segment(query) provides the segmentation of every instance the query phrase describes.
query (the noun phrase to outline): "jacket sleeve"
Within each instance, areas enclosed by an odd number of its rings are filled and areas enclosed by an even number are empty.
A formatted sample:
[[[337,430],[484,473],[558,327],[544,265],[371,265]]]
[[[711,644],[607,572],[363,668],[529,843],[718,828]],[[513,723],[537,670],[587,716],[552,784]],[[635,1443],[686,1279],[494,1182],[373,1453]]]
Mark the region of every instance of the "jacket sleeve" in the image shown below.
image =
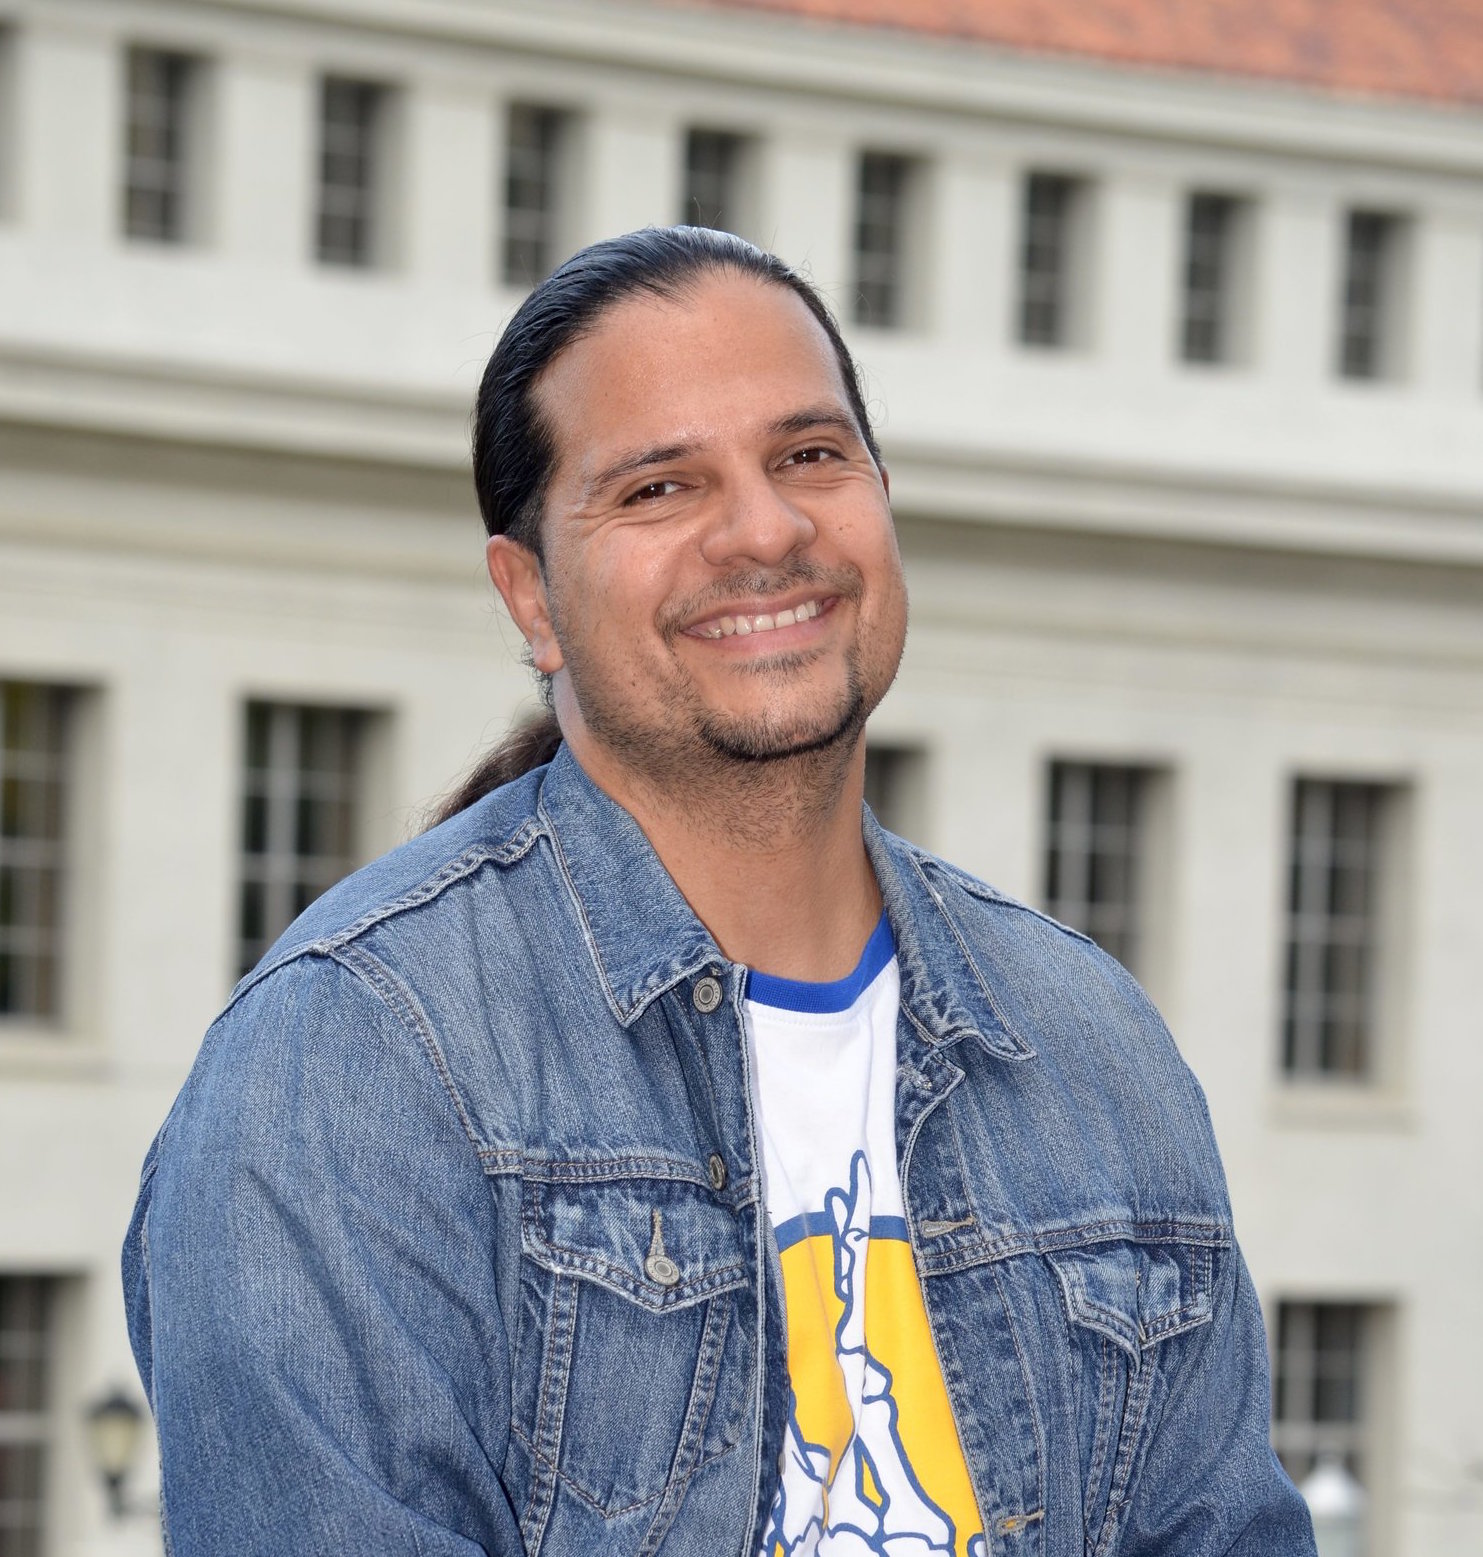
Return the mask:
[[[308,955],[275,970],[241,996],[211,1030],[189,1081],[151,1152],[123,1259],[131,1338],[159,1431],[164,1525],[172,1557],[302,1557],[358,1551],[431,1557],[508,1557],[523,1550],[517,1522],[499,1480],[510,1424],[509,1345],[495,1292],[495,1207],[470,1136],[408,1002],[337,961]]]
[[[1211,1321],[1179,1338],[1185,1348],[1153,1425],[1147,1456],[1126,1508],[1120,1557],[1317,1557],[1309,1510],[1269,1446],[1270,1394],[1267,1346],[1260,1307],[1238,1247],[1230,1247],[1217,1283]]]

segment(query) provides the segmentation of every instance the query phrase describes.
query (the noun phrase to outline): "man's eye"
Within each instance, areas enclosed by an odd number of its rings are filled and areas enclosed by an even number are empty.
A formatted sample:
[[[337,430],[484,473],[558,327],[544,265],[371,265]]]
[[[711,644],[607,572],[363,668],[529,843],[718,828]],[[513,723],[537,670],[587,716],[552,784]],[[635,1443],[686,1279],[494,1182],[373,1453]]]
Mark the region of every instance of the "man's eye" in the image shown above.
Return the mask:
[[[666,496],[680,488],[677,482],[666,480],[660,480],[648,483],[633,492],[624,500],[626,504],[638,504]]]
[[[792,452],[785,462],[800,465],[812,465],[822,463],[837,457],[833,449],[822,446],[812,446]]]

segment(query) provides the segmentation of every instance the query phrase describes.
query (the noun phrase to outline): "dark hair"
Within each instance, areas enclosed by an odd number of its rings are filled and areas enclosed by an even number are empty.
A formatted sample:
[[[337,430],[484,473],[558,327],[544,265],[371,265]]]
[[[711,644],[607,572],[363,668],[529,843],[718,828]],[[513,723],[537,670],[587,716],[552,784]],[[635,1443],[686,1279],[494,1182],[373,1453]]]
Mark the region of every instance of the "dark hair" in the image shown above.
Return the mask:
[[[793,291],[819,323],[834,353],[851,411],[873,460],[880,464],[880,453],[867,411],[858,370],[831,311],[815,288],[781,259],[732,234],[704,227],[647,228],[595,243],[572,256],[530,293],[507,325],[484,372],[473,412],[473,480],[487,534],[505,534],[544,562],[540,519],[556,451],[554,433],[535,398],[539,377],[560,354],[595,327],[605,311],[633,297],[679,298],[706,276],[725,271]],[[490,790],[551,759],[561,738],[549,701],[549,686],[542,684],[545,712],[515,728],[434,811],[434,823],[458,813]]]

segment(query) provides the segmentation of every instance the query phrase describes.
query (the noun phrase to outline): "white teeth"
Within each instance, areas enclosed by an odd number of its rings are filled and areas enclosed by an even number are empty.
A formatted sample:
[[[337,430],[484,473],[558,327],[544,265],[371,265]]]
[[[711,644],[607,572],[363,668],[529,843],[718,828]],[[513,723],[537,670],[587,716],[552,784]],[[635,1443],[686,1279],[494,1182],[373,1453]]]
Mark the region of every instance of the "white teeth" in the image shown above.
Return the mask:
[[[810,600],[794,608],[773,614],[762,613],[751,616],[724,616],[703,629],[704,636],[710,639],[764,632],[815,619],[821,611],[818,600]]]

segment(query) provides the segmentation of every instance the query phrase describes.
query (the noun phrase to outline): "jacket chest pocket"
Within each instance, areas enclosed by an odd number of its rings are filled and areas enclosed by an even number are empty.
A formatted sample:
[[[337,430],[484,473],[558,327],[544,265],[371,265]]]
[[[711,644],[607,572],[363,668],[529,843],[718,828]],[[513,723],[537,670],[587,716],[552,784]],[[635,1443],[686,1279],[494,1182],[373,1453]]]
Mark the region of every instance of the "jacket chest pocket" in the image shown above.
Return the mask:
[[[1171,1363],[1172,1342],[1210,1322],[1217,1250],[1203,1245],[1120,1241],[1046,1255],[1059,1283],[1068,1321],[1077,1386],[1076,1415],[1085,1493],[1086,1553],[1100,1557],[1115,1550],[1121,1509],[1128,1498],[1143,1455],[1146,1430]]]
[[[737,1216],[699,1185],[676,1180],[631,1178],[598,1182],[526,1181],[522,1202],[522,1314],[516,1368],[515,1426],[533,1460],[532,1516],[538,1536],[555,1478],[605,1520],[639,1516],[708,1461],[736,1446],[747,1422],[751,1380],[748,1271]]]

